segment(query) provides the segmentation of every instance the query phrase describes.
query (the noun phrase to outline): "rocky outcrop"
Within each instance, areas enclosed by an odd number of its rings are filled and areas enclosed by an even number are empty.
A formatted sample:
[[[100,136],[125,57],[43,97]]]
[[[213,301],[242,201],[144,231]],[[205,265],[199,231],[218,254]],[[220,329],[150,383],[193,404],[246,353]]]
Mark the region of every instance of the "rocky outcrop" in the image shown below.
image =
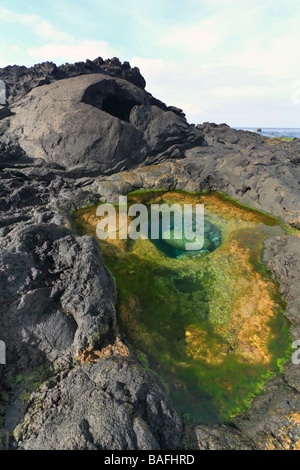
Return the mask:
[[[113,281],[103,265],[97,243],[89,237],[75,237],[65,228],[52,224],[33,224],[19,223],[1,242],[1,255],[2,329],[2,339],[12,346],[8,350],[10,360],[19,358],[22,368],[39,366],[39,358],[44,356],[50,361],[66,361],[75,355],[78,350],[103,344],[115,336],[115,319],[114,304],[116,300]],[[29,356],[26,352],[28,346],[32,352]]]
[[[57,67],[48,63],[29,68],[13,66],[0,70],[0,78],[7,83],[9,105],[0,112],[0,336],[7,346],[7,366],[1,366],[0,414],[1,442],[12,449],[15,445],[25,449],[181,449],[184,442],[192,448],[250,448],[296,448],[299,437],[299,386],[297,366],[289,363],[282,374],[269,383],[264,393],[255,399],[247,412],[224,426],[182,426],[181,418],[167,396],[162,384],[150,371],[145,371],[134,352],[119,332],[115,317],[116,285],[104,266],[98,246],[92,238],[75,236],[69,216],[72,210],[103,200],[115,202],[118,196],[136,189],[171,188],[195,191],[218,190],[245,204],[279,217],[291,227],[300,228],[299,197],[300,163],[300,141],[277,142],[255,134],[207,123],[195,127],[188,124],[181,110],[165,105],[144,90],[145,83],[138,70],[116,60],[97,61]],[[295,235],[265,241],[263,259],[280,285],[287,303],[286,314],[292,323],[291,336],[298,340],[300,319],[298,298],[300,238]]]
[[[280,218],[286,223],[295,228],[300,228],[299,194],[300,166],[292,161],[287,164],[285,155],[282,159],[279,148],[269,148],[269,143],[263,143],[262,145],[244,149],[239,148],[227,150],[223,148],[223,144],[198,147],[186,151],[186,158],[176,161],[168,162],[152,167],[139,168],[132,172],[123,172],[106,177],[94,178],[93,181],[87,182],[86,188],[99,193],[106,199],[110,201],[117,201],[116,195],[125,194],[133,190],[144,188],[148,189],[173,188],[200,192],[204,190],[219,191],[237,200],[246,205]],[[298,150],[291,148],[287,151],[290,159],[293,151],[296,157]]]
[[[104,60],[100,57],[92,61],[88,60],[85,62],[80,62],[73,64],[66,64],[58,66],[51,62],[47,62],[35,65],[34,67],[28,68],[24,66],[17,66],[17,65],[0,68],[0,76],[6,85],[7,103],[11,105],[22,98],[34,88],[45,84],[49,84],[56,81],[85,74],[97,73],[106,74],[113,77],[122,78],[142,89],[147,85],[145,81],[137,67],[132,68],[128,62],[121,63],[118,58]]]
[[[145,91],[122,79],[118,79],[102,74],[90,74],[58,81],[34,89],[10,108],[13,115],[9,118],[2,120],[2,127],[7,139],[16,140],[20,148],[30,157],[41,158],[48,162],[55,162],[69,170],[76,168],[77,174],[96,175],[121,171],[140,165],[151,164],[170,158],[177,158],[184,156],[186,149],[203,144],[203,136],[202,132],[188,125],[185,119],[176,112],[153,105],[148,95]]]
[[[99,361],[95,364],[77,367],[66,376],[58,381],[47,384],[38,392],[32,395],[25,423],[20,425],[16,432],[17,439],[22,442],[22,449],[77,450],[146,450],[177,449],[181,442],[181,420],[156,382],[135,360],[108,358]]]
[[[75,236],[70,229],[69,212],[75,208],[94,203],[100,196],[80,189],[81,181],[69,178],[61,167],[38,160],[12,156],[2,162],[1,176],[0,261],[0,336],[7,346],[7,365],[0,367],[0,435],[2,448],[47,449],[147,449],[178,448],[181,442],[182,432],[181,418],[168,398],[161,383],[150,373],[143,369],[133,351],[122,343],[115,318],[116,286],[102,261],[98,245],[92,238]]]

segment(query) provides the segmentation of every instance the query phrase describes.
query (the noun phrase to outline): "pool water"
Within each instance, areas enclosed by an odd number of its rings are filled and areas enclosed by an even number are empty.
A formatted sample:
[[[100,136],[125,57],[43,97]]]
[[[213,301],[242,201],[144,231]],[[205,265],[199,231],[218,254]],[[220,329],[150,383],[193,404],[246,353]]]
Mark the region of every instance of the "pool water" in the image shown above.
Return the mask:
[[[243,206],[217,193],[197,194],[178,191],[141,191],[128,195],[128,204],[204,204],[205,216],[205,244],[199,251],[185,251],[179,240],[148,239],[100,241],[104,262],[115,278],[118,290],[118,321],[121,330],[145,366],[159,376],[178,409],[197,423],[223,423],[248,406],[253,396],[261,392],[267,379],[278,372],[290,352],[289,324],[283,314],[284,304],[279,295],[278,287],[260,260],[261,243],[265,237],[282,235],[284,231],[279,224],[278,220]],[[78,233],[96,236],[95,228],[99,220],[95,206],[77,211],[73,217]],[[170,230],[176,230],[171,220]]]

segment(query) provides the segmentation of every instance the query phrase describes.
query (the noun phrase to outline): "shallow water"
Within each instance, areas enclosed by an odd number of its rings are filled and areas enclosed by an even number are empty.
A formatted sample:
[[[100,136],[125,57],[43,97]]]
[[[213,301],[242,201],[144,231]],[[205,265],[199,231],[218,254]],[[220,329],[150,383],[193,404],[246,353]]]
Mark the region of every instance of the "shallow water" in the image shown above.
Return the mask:
[[[170,205],[175,203],[204,204],[206,225],[206,246],[203,252],[187,252],[162,240],[117,240],[99,241],[105,263],[115,277],[118,288],[118,319],[121,330],[138,353],[141,361],[161,378],[178,409],[198,423],[221,423],[248,405],[251,397],[262,390],[262,385],[270,376],[278,371],[289,350],[288,322],[283,315],[284,305],[279,296],[277,287],[260,261],[260,249],[262,240],[268,236],[280,235],[284,232],[276,219],[244,207],[218,194],[193,194],[175,191],[131,193],[128,198],[129,203],[159,204],[166,203]],[[96,207],[76,211],[73,218],[79,234],[95,235],[95,227],[100,218],[95,217]]]

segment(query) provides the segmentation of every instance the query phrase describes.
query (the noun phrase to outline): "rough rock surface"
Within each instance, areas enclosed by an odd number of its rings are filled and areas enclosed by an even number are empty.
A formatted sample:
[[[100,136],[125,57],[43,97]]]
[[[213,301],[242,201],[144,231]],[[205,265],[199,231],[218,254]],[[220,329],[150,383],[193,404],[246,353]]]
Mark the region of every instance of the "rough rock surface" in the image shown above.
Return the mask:
[[[184,423],[167,396],[161,383],[140,364],[134,352],[119,333],[115,317],[116,285],[103,264],[97,243],[91,237],[77,237],[72,228],[69,215],[72,210],[103,200],[114,202],[119,196],[135,189],[172,188],[196,191],[217,189],[245,204],[279,217],[291,227],[300,228],[299,195],[300,173],[300,141],[278,142],[255,134],[232,129],[227,126],[205,123],[196,127],[188,124],[181,110],[164,104],[144,90],[145,82],[139,71],[114,59],[96,61],[58,67],[48,62],[29,69],[15,66],[0,69],[0,79],[7,83],[8,105],[0,110],[0,336],[7,346],[7,365],[0,366],[0,441],[3,448],[40,449],[172,449],[187,447],[199,449],[283,449],[299,447],[300,432],[299,367],[290,362],[281,374],[267,384],[265,392],[254,399],[250,409],[227,425],[200,426]],[[300,280],[300,237],[295,234],[264,241],[263,260],[273,274],[287,303],[285,313],[291,323],[292,339],[300,339],[300,305],[297,293]]]
[[[35,352],[37,365],[42,354],[52,361],[67,360],[81,349],[86,349],[92,345],[96,347],[98,342],[113,336],[115,327],[115,314],[113,306],[116,299],[112,279],[103,265],[98,244],[90,237],[75,237],[68,229],[59,227],[55,224],[25,224],[19,223],[0,241],[1,253],[1,282],[3,322],[1,330],[3,341],[13,341],[17,350],[10,349],[8,358],[19,357],[24,366],[34,366],[34,358],[25,354],[28,346]]]
[[[167,158],[177,158],[184,154],[185,150],[203,142],[203,135],[201,131],[190,127],[185,119],[172,111],[164,110],[151,104],[146,92],[126,81],[101,74],[89,74],[62,80],[36,88],[10,108],[13,114],[9,119],[9,128],[6,132],[7,136],[17,140],[19,146],[31,157],[43,159],[48,162],[55,162],[69,170],[75,167],[83,174],[95,175],[125,170],[137,165],[154,163]]]
[[[180,445],[181,435],[181,421],[170,405],[166,396],[160,389],[153,378],[133,360],[110,358],[99,360],[95,365],[85,365],[78,367],[72,371],[64,378],[59,381],[43,387],[39,392],[33,395],[26,421],[17,431],[18,439],[24,442],[23,449],[69,449],[76,450],[80,449],[99,450],[131,450],[135,449],[146,450],[175,449]]]
[[[57,67],[54,63],[50,62],[35,65],[34,67],[28,68],[24,66],[10,66],[0,69],[1,79],[6,83],[7,97],[7,101],[10,105],[23,97],[34,88],[45,84],[49,84],[55,81],[80,75],[95,73],[103,73],[113,77],[122,78],[144,90],[146,83],[137,67],[131,68],[128,62],[121,63],[118,58],[104,60],[100,57],[92,61],[88,60],[85,62],[80,62],[73,64],[65,64]]]

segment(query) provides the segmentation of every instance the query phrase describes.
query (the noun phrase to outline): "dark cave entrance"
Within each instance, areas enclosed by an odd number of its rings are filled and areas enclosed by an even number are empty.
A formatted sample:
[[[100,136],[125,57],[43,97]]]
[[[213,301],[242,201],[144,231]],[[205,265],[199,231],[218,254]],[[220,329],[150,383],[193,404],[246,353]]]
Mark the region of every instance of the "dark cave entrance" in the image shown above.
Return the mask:
[[[107,97],[103,100],[102,110],[124,121],[129,122],[130,113],[134,106],[140,104],[134,101],[126,99],[111,95]]]

